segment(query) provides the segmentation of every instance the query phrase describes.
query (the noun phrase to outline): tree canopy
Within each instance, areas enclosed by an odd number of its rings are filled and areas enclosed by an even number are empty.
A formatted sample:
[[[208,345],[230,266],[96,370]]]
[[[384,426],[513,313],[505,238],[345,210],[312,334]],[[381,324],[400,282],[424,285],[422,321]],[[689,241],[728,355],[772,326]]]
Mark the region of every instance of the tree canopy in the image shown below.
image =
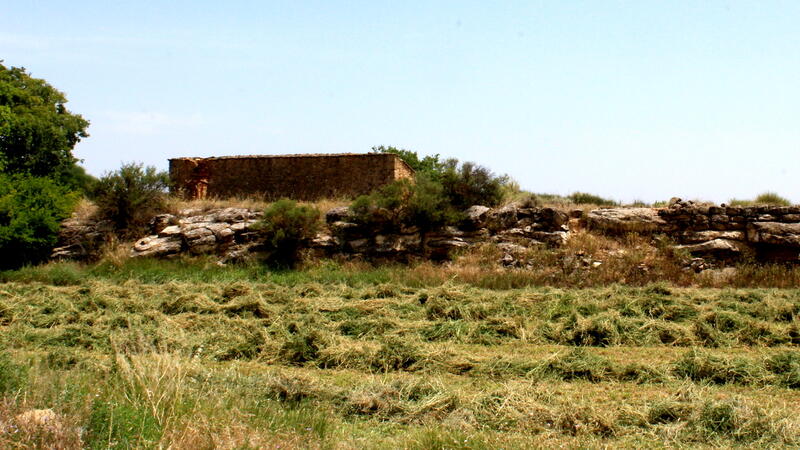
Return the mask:
[[[44,80],[31,77],[23,67],[5,67],[0,60],[0,165],[5,172],[50,177],[61,180],[70,178],[70,173],[74,174],[77,161],[72,154],[73,147],[83,138],[88,136],[86,129],[90,123],[80,115],[71,113],[65,106],[67,100],[64,94],[53,87]]]

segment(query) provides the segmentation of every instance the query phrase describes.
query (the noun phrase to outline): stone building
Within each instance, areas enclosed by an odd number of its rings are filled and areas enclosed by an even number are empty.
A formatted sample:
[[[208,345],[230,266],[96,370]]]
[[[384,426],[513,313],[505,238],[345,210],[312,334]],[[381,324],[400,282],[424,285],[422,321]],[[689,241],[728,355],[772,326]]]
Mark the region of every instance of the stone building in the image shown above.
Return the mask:
[[[313,200],[322,198],[351,197],[369,193],[376,188],[403,178],[413,178],[414,170],[396,155],[385,153],[367,153],[363,154],[322,154],[234,156],[202,158],[175,158],[169,160],[170,176],[174,190],[188,199],[239,197],[247,196],[264,198],[272,200],[284,197],[300,200]]]

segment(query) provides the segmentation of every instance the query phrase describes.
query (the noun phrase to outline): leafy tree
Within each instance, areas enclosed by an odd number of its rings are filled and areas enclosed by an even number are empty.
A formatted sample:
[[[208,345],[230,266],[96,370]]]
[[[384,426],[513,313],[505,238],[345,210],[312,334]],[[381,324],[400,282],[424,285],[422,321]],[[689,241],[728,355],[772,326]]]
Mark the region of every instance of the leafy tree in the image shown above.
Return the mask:
[[[396,154],[414,170],[416,174],[429,176],[435,180],[445,167],[444,162],[439,160],[439,154],[425,156],[420,158],[417,152],[398,148],[391,146],[376,146],[371,148],[373,153],[385,153]]]
[[[93,189],[93,198],[98,207],[98,213],[100,217],[113,221],[117,230],[125,237],[136,237],[140,234],[144,233],[150,219],[165,207],[166,191],[168,184],[168,174],[150,166],[146,167],[139,163],[128,163],[122,165],[119,170],[105,175],[98,180]]]
[[[65,106],[67,100],[64,94],[50,85],[44,80],[31,77],[24,68],[7,67],[0,63],[0,161],[7,173],[26,173],[33,176],[50,176],[58,179],[71,169],[77,161],[72,154],[73,148],[80,139],[89,136],[86,132],[89,122],[79,115],[69,112]]]
[[[46,178],[19,175],[0,174],[0,268],[6,269],[43,261],[48,257],[52,248],[56,243],[61,221],[68,217],[76,201],[76,195],[71,193],[65,188]]]

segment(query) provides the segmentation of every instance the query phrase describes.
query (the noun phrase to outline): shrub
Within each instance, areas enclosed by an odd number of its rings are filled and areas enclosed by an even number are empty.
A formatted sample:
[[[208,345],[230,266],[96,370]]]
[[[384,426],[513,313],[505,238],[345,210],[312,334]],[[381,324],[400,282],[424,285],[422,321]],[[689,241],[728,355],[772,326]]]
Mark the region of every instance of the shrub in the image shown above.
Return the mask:
[[[613,200],[604,198],[593,194],[581,192],[575,192],[567,197],[575,204],[588,204],[602,206],[617,206],[620,204]]]
[[[754,203],[759,204],[771,205],[784,206],[790,206],[791,202],[787,199],[782,197],[774,192],[766,192],[759,195],[755,198]]]
[[[391,153],[397,155],[415,171],[417,183],[426,178],[428,182],[441,184],[442,192],[452,207],[458,210],[462,210],[474,205],[496,206],[501,203],[506,196],[512,196],[520,189],[508,176],[498,176],[494,174],[487,168],[471,162],[465,162],[461,163],[455,158],[440,160],[439,155],[427,156],[420,158],[416,152],[392,147],[372,147],[373,153]]]
[[[164,172],[159,172],[153,167],[135,163],[123,164],[118,171],[104,175],[96,182],[93,192],[93,198],[98,207],[98,214],[101,218],[111,220],[120,234],[124,237],[136,237],[146,232],[146,228],[151,218],[165,207],[166,191],[168,184],[168,175]]]
[[[471,162],[458,163],[455,159],[445,161],[445,169],[439,178],[442,185],[444,194],[455,209],[462,210],[474,205],[495,206],[501,203],[504,197],[504,186],[509,178],[505,176],[496,176],[489,169]]]
[[[299,251],[303,243],[315,237],[320,225],[320,211],[313,207],[299,205],[294,201],[286,199],[281,199],[269,206],[265,211],[262,219],[255,228],[265,240],[265,244],[270,254],[268,262],[281,266],[294,266],[300,259]]]
[[[730,199],[728,203],[731,206],[744,207],[758,205],[790,206],[791,206],[791,202],[787,199],[774,192],[764,192],[756,197],[754,200],[738,199]]]
[[[433,230],[447,224],[455,223],[460,219],[460,215],[449,203],[440,184],[425,176],[419,176],[416,183],[405,180],[398,180],[375,191],[369,195],[358,197],[350,207],[354,214],[354,220],[358,223],[385,231],[397,231],[404,226],[416,226],[425,231]]]
[[[15,268],[27,264],[40,262],[46,259],[57,240],[60,222],[68,216],[76,201],[76,196],[47,178],[0,175],[0,268]]]

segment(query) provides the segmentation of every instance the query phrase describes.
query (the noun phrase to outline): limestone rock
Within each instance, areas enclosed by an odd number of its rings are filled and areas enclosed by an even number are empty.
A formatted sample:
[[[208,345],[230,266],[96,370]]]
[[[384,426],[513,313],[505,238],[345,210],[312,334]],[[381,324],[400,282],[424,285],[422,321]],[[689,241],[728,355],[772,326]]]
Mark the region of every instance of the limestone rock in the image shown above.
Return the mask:
[[[420,250],[421,238],[419,234],[391,234],[387,235],[375,235],[375,252],[380,253],[401,253]]]
[[[180,235],[181,233],[181,227],[177,225],[172,225],[166,227],[155,233],[156,234],[161,237],[174,236]]]
[[[174,236],[164,237],[160,237],[153,235],[141,239],[134,244],[131,254],[134,257],[157,256],[165,256],[175,254],[182,250],[182,240],[178,237]]]
[[[503,230],[511,227],[518,221],[517,209],[515,205],[508,205],[501,208],[493,210],[487,213],[486,219],[485,219],[487,228],[493,231]]]
[[[324,249],[331,250],[339,246],[339,241],[334,237],[328,234],[323,233],[319,233],[311,240],[310,245],[313,248]]]
[[[800,223],[757,222],[753,222],[748,225],[747,230],[747,237],[751,242],[785,246],[794,247],[800,247]]]
[[[175,224],[178,220],[178,218],[172,214],[159,214],[152,218],[149,223],[150,229],[152,234],[160,234],[163,229]]]
[[[485,206],[475,205],[469,208],[464,212],[465,218],[462,224],[465,229],[470,229],[472,230],[482,228],[491,209]]]
[[[604,209],[589,211],[587,218],[587,223],[589,228],[612,234],[623,234],[631,232],[640,233],[651,233],[666,232],[669,228],[669,224],[659,215],[658,210],[650,208],[614,208],[612,209]]]
[[[679,236],[682,242],[690,244],[699,243],[719,239],[741,241],[745,241],[745,233],[742,231],[716,231],[711,230],[707,231],[684,231]]]
[[[748,250],[748,246],[742,242],[728,239],[714,239],[709,241],[696,244],[680,245],[675,247],[679,249],[684,249],[695,255],[707,255],[724,258],[734,256]]]

